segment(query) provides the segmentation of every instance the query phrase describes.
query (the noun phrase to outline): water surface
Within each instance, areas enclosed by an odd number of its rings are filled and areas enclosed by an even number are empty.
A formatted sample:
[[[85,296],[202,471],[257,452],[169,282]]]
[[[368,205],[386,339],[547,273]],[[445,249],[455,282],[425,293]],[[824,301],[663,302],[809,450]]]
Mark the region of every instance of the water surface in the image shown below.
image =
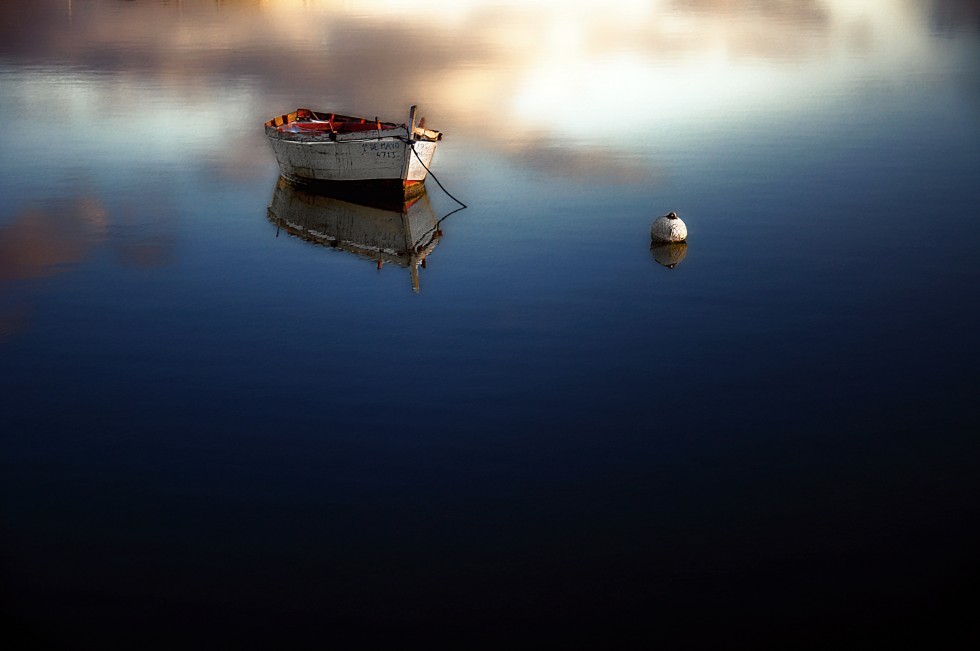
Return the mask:
[[[651,642],[847,646],[891,635],[953,635],[977,592],[978,442],[980,123],[980,13],[972,2],[820,2],[398,3],[366,7],[344,2],[133,2],[6,2],[0,10],[0,411],[3,415],[0,481],[0,581],[7,627],[62,648],[322,646],[324,640],[454,639],[459,642],[610,634],[640,624]],[[375,258],[308,233],[343,232],[334,204],[283,192],[261,122],[300,106],[402,121],[413,103],[445,135],[432,171],[469,208],[442,220],[424,265]],[[688,247],[667,256],[649,247],[650,223],[673,209],[688,223]],[[424,207],[425,231],[457,205],[430,179]],[[275,205],[289,205],[310,228],[290,230],[271,216]],[[390,237],[398,216],[369,213],[371,237]]]

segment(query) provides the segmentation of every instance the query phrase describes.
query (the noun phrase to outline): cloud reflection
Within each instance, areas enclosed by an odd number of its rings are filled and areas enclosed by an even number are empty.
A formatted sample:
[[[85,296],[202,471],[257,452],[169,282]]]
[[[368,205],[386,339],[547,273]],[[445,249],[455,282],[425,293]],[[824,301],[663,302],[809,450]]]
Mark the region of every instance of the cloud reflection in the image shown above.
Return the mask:
[[[81,192],[75,199],[39,199],[11,217],[2,216],[0,231],[0,341],[29,328],[33,311],[31,295],[37,288],[32,282],[50,278],[71,272],[94,256],[99,249],[110,251],[119,263],[128,268],[145,268],[166,266],[174,260],[176,223],[165,200],[143,205],[125,205],[116,209],[113,217],[102,199]]]
[[[28,208],[0,228],[0,341],[4,341],[30,328],[34,311],[31,301],[23,292],[24,281],[50,277],[65,272],[84,260],[96,245],[106,237],[108,223],[105,208],[99,201],[90,197],[84,197],[77,200],[49,202],[45,205]]]
[[[225,115],[222,151],[209,162],[235,176],[254,162],[258,125],[269,116],[302,104],[398,119],[412,102],[422,105],[429,119],[451,138],[459,136],[520,155],[548,139],[562,138],[562,148],[592,149],[598,143],[614,146],[652,129],[668,130],[691,124],[718,123],[778,109],[792,114],[833,100],[833,88],[861,76],[860,68],[893,69],[899,73],[928,47],[928,20],[949,21],[949,3],[922,5],[895,0],[863,4],[837,0],[666,0],[596,3],[554,0],[538,3],[398,1],[365,5],[337,0],[166,1],[146,2],[44,0],[3,5],[0,15],[0,53],[5,61],[66,65],[72,69],[123,77],[127,82],[114,85],[117,105],[140,105],[144,118],[156,113]]]
[[[82,261],[96,245],[105,238],[108,224],[107,213],[101,202],[92,198],[83,198],[67,202],[54,202],[46,206],[29,208],[16,217],[10,224],[0,228],[0,281],[21,280],[45,277],[57,274]]]

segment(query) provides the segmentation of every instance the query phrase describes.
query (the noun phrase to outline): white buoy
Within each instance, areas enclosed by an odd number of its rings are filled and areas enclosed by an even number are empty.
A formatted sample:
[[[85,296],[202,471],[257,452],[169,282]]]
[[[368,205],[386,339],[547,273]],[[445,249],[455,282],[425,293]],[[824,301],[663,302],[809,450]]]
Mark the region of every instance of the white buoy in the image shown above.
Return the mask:
[[[658,218],[653,223],[651,229],[651,239],[655,242],[665,243],[684,242],[687,237],[687,230],[686,226],[682,220],[678,218],[675,212],[670,212],[669,214]]]

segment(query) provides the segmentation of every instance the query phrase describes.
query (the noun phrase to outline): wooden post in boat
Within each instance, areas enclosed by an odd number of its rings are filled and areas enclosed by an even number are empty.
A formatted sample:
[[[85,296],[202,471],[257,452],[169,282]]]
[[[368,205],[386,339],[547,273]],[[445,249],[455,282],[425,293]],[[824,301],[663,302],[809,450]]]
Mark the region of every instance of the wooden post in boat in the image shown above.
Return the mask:
[[[410,128],[408,136],[410,140],[414,140],[414,134],[416,121],[417,105],[413,105],[410,109]]]

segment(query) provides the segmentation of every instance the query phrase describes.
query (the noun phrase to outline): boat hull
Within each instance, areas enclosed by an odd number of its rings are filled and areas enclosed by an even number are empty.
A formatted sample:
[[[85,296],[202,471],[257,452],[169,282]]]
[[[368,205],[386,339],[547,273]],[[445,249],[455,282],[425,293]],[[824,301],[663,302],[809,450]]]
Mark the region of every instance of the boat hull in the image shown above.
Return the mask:
[[[424,118],[416,125],[416,108],[412,106],[408,124],[401,124],[300,108],[290,113],[275,117],[265,123],[265,131],[270,141],[283,177],[295,183],[305,184],[394,183],[406,186],[424,183],[437,146],[442,137],[441,132],[424,128]]]
[[[399,179],[381,180],[354,180],[350,181],[316,180],[293,176],[280,171],[280,180],[313,193],[317,193],[360,204],[395,210],[400,205],[425,192],[425,181],[414,181],[404,182]]]
[[[290,140],[271,135],[270,140],[282,175],[294,182],[303,183],[330,182],[392,182],[410,183],[424,181],[431,163],[438,143],[434,141],[410,140],[405,137],[388,137],[342,141],[322,140]]]

